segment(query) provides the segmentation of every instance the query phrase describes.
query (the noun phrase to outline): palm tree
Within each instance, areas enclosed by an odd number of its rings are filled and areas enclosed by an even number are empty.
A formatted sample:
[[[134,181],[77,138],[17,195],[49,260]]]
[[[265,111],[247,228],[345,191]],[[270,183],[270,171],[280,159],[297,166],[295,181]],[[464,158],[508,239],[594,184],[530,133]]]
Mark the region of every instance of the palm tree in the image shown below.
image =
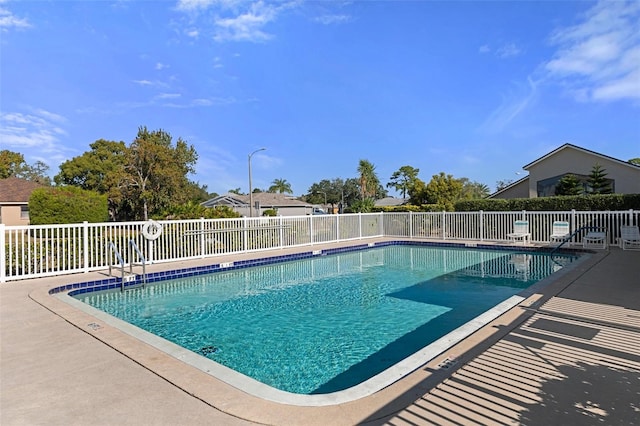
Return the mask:
[[[379,180],[375,172],[375,167],[372,163],[367,160],[361,159],[358,168],[361,197],[362,200],[375,197],[377,191],[380,184]]]
[[[291,189],[291,184],[286,181],[286,179],[274,179],[271,186],[269,187],[268,192],[273,193],[278,193],[282,194],[285,193],[289,194],[293,194],[292,187]]]

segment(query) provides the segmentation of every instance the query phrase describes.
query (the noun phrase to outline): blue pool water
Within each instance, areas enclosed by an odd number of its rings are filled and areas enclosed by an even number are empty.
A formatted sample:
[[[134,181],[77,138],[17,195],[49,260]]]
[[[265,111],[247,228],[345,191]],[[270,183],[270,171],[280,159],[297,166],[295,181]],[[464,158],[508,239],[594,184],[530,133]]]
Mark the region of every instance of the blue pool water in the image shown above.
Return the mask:
[[[396,245],[267,265],[161,282],[125,292],[115,291],[82,294],[75,297],[86,303],[275,388],[299,394],[323,394],[346,389],[372,377],[508,298],[559,269],[558,257],[541,254]]]

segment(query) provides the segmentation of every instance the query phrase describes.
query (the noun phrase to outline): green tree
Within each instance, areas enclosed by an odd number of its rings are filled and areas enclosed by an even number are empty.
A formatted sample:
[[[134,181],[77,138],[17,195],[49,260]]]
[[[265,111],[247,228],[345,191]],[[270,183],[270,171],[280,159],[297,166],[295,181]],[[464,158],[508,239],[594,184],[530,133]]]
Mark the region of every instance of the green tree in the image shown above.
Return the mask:
[[[177,204],[173,205],[163,213],[162,217],[169,219],[183,220],[184,219],[197,219],[202,217],[206,219],[227,218],[234,218],[241,217],[241,215],[228,206],[204,207],[200,203],[193,201],[189,201],[183,204]]]
[[[243,194],[241,191],[241,190],[240,187],[236,188],[228,190],[228,194],[229,193],[240,195],[244,195]]]
[[[592,169],[590,174],[587,180],[587,182],[591,190],[591,194],[608,194],[612,193],[612,189],[610,183],[610,181],[606,178],[607,174],[604,169],[599,164],[595,164]]]
[[[7,150],[2,150],[0,153],[0,179],[4,179],[10,177],[15,177],[38,183],[47,186],[51,185],[51,180],[47,173],[49,166],[41,161],[37,161],[32,165],[28,164],[25,160],[23,155],[19,153]]]
[[[285,180],[287,179],[274,179],[271,186],[269,187],[268,192],[271,193],[279,193],[281,194],[285,193],[289,194],[293,194],[293,191],[290,183]]]
[[[419,171],[419,169],[407,165],[402,167],[391,175],[390,182],[385,186],[389,187],[393,187],[397,191],[401,193],[403,200],[408,193],[409,189],[417,178]]]
[[[103,194],[107,194],[116,187],[124,168],[125,164],[127,148],[124,142],[106,141],[108,140],[100,139],[90,144],[91,150],[64,162],[60,166],[60,172],[53,178],[57,185],[72,185],[87,190],[95,191]]]
[[[352,204],[354,205],[350,206],[351,211],[363,213],[371,212],[373,208],[375,205],[375,201],[371,198],[367,198],[363,200],[357,200]]]
[[[506,180],[500,180],[496,182],[496,192],[497,192],[507,187],[513,183],[513,180],[509,179],[504,179]]]
[[[640,165],[640,158],[633,158],[629,160],[628,161],[628,162],[636,165]]]
[[[459,179],[462,186],[460,197],[461,200],[477,199],[486,198],[490,193],[489,187],[485,184],[469,180],[469,179],[465,177]]]
[[[357,169],[359,176],[359,180],[361,199],[364,200],[368,198],[375,198],[381,186],[380,182],[375,172],[375,166],[367,160],[361,159]]]
[[[433,175],[432,180],[426,185],[426,192],[428,204],[437,204],[447,211],[453,211],[454,202],[461,198],[462,190],[463,185],[460,180],[455,178],[451,175],[448,175],[441,171],[438,175]]]
[[[426,183],[420,179],[416,178],[408,189],[409,200],[409,204],[419,206],[423,204],[429,204],[428,195],[426,189]]]
[[[571,174],[567,174],[560,179],[556,185],[555,190],[555,195],[559,196],[580,195],[583,193],[583,189],[582,185],[580,181],[575,175]]]
[[[149,131],[146,127],[142,126],[127,152],[127,156],[125,164],[125,173],[120,187],[123,192],[132,203],[133,210],[136,216],[146,220],[152,215],[158,213],[173,203],[183,203],[188,201],[185,196],[185,189],[189,183],[187,175],[195,172],[194,166],[198,157],[195,149],[180,138],[176,142],[174,147],[171,135],[163,130]]]

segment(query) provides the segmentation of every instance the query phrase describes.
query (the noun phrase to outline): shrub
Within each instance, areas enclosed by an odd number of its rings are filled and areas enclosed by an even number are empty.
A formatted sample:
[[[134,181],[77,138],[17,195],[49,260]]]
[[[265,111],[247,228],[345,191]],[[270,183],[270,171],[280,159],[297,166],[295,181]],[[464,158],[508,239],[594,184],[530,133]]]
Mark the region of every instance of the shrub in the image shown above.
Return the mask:
[[[557,196],[533,198],[503,199],[493,199],[471,200],[460,201],[455,204],[455,211],[518,211],[522,210],[533,211],[566,211],[570,210],[587,211],[616,211],[632,209],[640,209],[640,194],[601,194],[599,195]]]
[[[63,186],[61,187],[47,187],[34,190],[29,200],[29,209],[30,221],[31,225],[80,223],[85,221],[93,223],[104,222],[108,220],[108,203],[107,196],[91,191],[84,190],[73,186]]]

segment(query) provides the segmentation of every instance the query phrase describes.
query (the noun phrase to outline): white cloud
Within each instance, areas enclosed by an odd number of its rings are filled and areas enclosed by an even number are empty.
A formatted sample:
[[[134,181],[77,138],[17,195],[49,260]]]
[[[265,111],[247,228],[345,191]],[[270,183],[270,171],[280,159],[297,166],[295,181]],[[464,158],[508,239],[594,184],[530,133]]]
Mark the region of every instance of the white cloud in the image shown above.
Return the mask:
[[[552,36],[550,41],[557,49],[552,59],[543,65],[550,78],[559,82],[579,101],[609,101],[625,99],[640,100],[640,23],[640,1],[602,1],[586,12],[579,23],[571,27],[558,29]]]
[[[154,98],[159,99],[175,99],[181,97],[181,94],[177,93],[161,93]]]
[[[510,43],[506,43],[499,47],[494,50],[487,44],[480,46],[479,51],[480,54],[487,54],[493,51],[495,56],[502,58],[507,58],[517,56],[521,53],[521,50],[515,43],[511,42]]]
[[[167,68],[169,68],[169,65],[158,62],[157,64],[156,62],[155,69],[157,70],[161,70]]]
[[[504,97],[500,106],[492,112],[487,120],[481,125],[479,130],[483,132],[495,133],[501,131],[535,101],[537,94],[537,87],[538,83],[528,78],[526,87],[517,87],[510,93]]]
[[[516,43],[509,43],[504,45],[497,49],[496,54],[498,56],[502,58],[505,58],[517,56],[521,53],[521,50],[514,44]]]
[[[13,28],[28,28],[32,26],[27,19],[18,17],[14,15],[11,11],[3,7],[0,7],[0,30],[6,32]],[[0,1],[0,5],[1,4],[6,2]]]
[[[216,3],[216,0],[179,0],[177,5],[177,9],[183,11],[195,11],[199,10],[206,9],[215,3]]]
[[[68,134],[59,124],[66,122],[65,118],[57,114],[41,109],[34,109],[28,113],[16,112],[0,113],[0,138],[3,146],[21,153],[27,158],[41,161],[53,168],[52,161],[57,162],[67,157],[65,143],[60,139]]]
[[[265,41],[273,37],[262,29],[277,16],[277,8],[260,1],[252,4],[250,8],[245,12],[236,16],[228,18],[218,18],[215,20],[216,30],[214,40],[219,41],[245,41],[258,42]]]
[[[289,9],[297,7],[302,3],[298,0],[275,2],[261,1],[249,2],[242,0],[178,0],[176,10],[185,13],[184,28],[183,32],[187,37],[196,38],[202,35],[209,35],[217,42],[239,41],[258,42],[265,42],[274,37],[266,28],[270,23],[274,22],[283,11]]]
[[[314,20],[325,25],[338,24],[350,22],[352,18],[348,15],[341,14],[339,15],[323,15],[316,18]]]

